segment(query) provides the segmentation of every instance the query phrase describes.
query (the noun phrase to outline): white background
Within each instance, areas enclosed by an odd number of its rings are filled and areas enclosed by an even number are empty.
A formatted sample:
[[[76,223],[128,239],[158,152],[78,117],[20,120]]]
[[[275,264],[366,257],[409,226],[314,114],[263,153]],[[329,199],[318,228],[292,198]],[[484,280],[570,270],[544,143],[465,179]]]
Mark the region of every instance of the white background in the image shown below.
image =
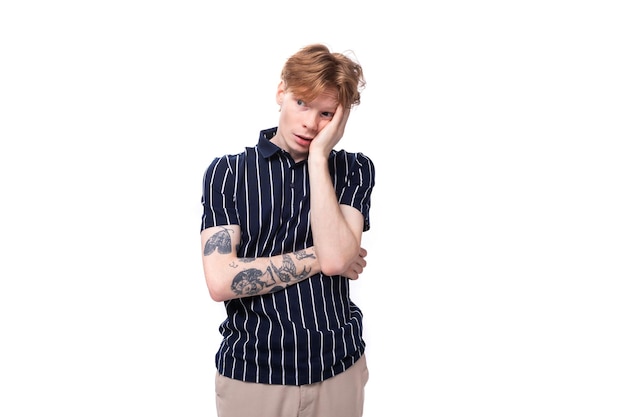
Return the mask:
[[[352,50],[364,68],[368,84],[340,146],[369,155],[378,168],[369,231],[364,236],[370,266],[353,286],[354,298],[365,313],[370,374],[364,417],[383,416],[626,416],[626,217],[626,81],[626,16],[618,1],[387,1],[247,2],[171,1],[12,1],[0,5],[0,175],[1,193],[0,240],[0,416],[214,416],[213,364],[224,307],[210,300],[202,275],[199,237],[202,173],[213,157],[255,144],[259,130],[276,125],[278,114],[274,94],[283,60],[307,43],[321,42],[340,52]]]

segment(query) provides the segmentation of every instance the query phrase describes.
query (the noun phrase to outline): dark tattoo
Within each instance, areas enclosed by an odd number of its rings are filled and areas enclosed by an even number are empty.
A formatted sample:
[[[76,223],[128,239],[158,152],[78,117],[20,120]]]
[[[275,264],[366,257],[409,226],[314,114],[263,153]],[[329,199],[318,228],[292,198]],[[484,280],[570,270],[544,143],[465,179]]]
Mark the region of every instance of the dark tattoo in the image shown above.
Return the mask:
[[[233,261],[228,265],[232,268],[238,268],[239,266],[240,265],[236,262],[238,261],[242,263],[248,263],[252,262],[256,260],[256,258],[237,258],[237,261]]]
[[[256,259],[254,258],[238,258],[239,261],[245,263],[249,263],[254,261]]]
[[[282,282],[287,283],[294,279],[298,281],[306,277],[311,270],[311,268],[304,267],[303,271],[298,275],[296,269],[294,262],[288,255],[283,255],[283,265],[277,268],[273,263],[271,264],[272,268],[278,277]]]
[[[315,259],[315,255],[313,253],[309,254],[305,251],[307,250],[297,250],[299,251],[295,251],[294,254],[296,257],[296,259],[301,260],[307,258],[311,258]]]
[[[229,233],[233,231],[222,227],[222,230],[214,234],[209,238],[205,244],[204,250],[203,252],[204,256],[210,255],[216,250],[221,254],[229,254],[232,250],[232,245],[231,238]]]
[[[233,292],[239,296],[249,296],[258,294],[265,288],[274,287],[268,292],[272,293],[284,289],[290,283],[302,280],[307,277],[312,268],[304,266],[302,272],[297,273],[295,264],[289,255],[282,255],[283,264],[279,267],[271,263],[271,268],[269,267],[264,271],[254,268],[246,269],[238,273],[234,278],[231,285]],[[276,275],[282,283],[287,284],[283,286],[277,285]],[[248,262],[253,260],[246,257]]]
[[[240,272],[234,277],[231,288],[235,294],[246,296],[258,294],[263,288],[273,286],[276,282],[269,268],[264,272],[255,268],[247,269]]]

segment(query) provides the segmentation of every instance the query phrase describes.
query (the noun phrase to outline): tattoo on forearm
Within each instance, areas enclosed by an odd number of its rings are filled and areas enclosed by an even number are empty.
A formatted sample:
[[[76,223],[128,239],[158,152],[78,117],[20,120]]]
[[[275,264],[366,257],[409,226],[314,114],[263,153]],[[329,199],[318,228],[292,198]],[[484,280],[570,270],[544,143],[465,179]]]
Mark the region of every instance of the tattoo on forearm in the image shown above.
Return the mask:
[[[295,264],[289,255],[282,255],[283,262],[282,266],[278,267],[272,263],[271,266],[275,273],[282,282],[287,283],[293,280],[298,281],[306,277],[311,270],[311,268],[304,267],[303,271],[299,274],[297,273]]]
[[[240,296],[249,296],[259,294],[263,289],[272,287],[269,292],[273,292],[281,290],[291,283],[299,281],[307,277],[313,268],[305,266],[301,272],[297,273],[296,267],[293,261],[289,255],[282,255],[283,262],[281,266],[277,266],[272,263],[265,271],[255,268],[246,269],[238,273],[234,278],[232,282],[231,287],[234,293]],[[286,285],[282,286],[277,283],[275,276],[277,276],[280,281]]]
[[[251,268],[240,272],[235,276],[231,285],[231,288],[235,294],[247,296],[257,294],[264,288],[273,286],[276,282],[269,268],[264,272],[261,269]]]
[[[232,243],[230,235],[233,231],[223,227],[221,231],[219,231],[211,236],[209,238],[205,244],[203,253],[205,257],[206,256],[210,255],[216,250],[221,254],[229,254],[232,250]]]
[[[256,259],[254,258],[238,258],[238,261],[245,263],[249,263],[254,261]]]
[[[257,259],[255,258],[251,258],[247,257],[249,258],[237,258],[237,261],[233,260],[229,265],[231,268],[237,268],[239,267],[239,263],[248,263],[252,262]]]
[[[294,254],[296,257],[296,259],[301,260],[307,258],[311,258],[315,259],[315,257],[314,253],[309,254],[309,253],[306,252],[306,250],[297,250],[299,251],[295,251]]]

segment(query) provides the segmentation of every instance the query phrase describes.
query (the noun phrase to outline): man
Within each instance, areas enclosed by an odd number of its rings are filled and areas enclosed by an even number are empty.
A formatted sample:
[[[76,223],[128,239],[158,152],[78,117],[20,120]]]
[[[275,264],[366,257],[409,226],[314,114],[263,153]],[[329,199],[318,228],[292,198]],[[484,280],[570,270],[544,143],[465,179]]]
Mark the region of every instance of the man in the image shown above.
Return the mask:
[[[360,104],[360,92],[365,85],[361,65],[343,54],[333,53],[324,45],[314,44],[303,48],[288,59],[283,67],[276,97],[280,112],[277,127],[262,130],[257,145],[235,155],[227,155],[214,159],[205,172],[202,203],[203,207],[201,238],[205,279],[212,299],[224,303],[228,318],[219,326],[223,339],[216,355],[216,403],[219,417],[286,417],[290,416],[359,417],[363,414],[364,388],[368,378],[361,310],[350,300],[349,281],[358,279],[366,264],[366,250],[361,247],[361,234],[369,229],[370,198],[374,183],[374,167],[371,160],[361,153],[333,150],[341,139],[352,107]]]

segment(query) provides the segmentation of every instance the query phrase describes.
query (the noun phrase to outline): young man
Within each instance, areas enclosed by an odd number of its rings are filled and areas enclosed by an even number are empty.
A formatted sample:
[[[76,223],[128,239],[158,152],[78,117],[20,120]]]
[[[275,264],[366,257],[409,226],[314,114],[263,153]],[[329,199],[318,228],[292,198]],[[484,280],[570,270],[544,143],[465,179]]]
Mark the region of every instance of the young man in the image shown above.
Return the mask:
[[[201,234],[204,274],[212,300],[224,303],[228,318],[219,326],[223,339],[216,355],[216,403],[219,417],[294,417],[298,416],[359,417],[363,414],[364,388],[369,376],[365,359],[361,310],[350,300],[349,281],[358,279],[366,264],[366,250],[361,247],[361,234],[369,229],[370,198],[374,183],[374,167],[371,160],[361,153],[333,150],[341,139],[352,107],[360,104],[360,92],[365,85],[361,65],[343,54],[333,53],[324,45],[314,44],[303,48],[285,61],[276,95],[280,113],[277,127],[262,130],[257,145],[235,155],[227,155],[214,159],[205,172],[202,203],[203,211]]]

